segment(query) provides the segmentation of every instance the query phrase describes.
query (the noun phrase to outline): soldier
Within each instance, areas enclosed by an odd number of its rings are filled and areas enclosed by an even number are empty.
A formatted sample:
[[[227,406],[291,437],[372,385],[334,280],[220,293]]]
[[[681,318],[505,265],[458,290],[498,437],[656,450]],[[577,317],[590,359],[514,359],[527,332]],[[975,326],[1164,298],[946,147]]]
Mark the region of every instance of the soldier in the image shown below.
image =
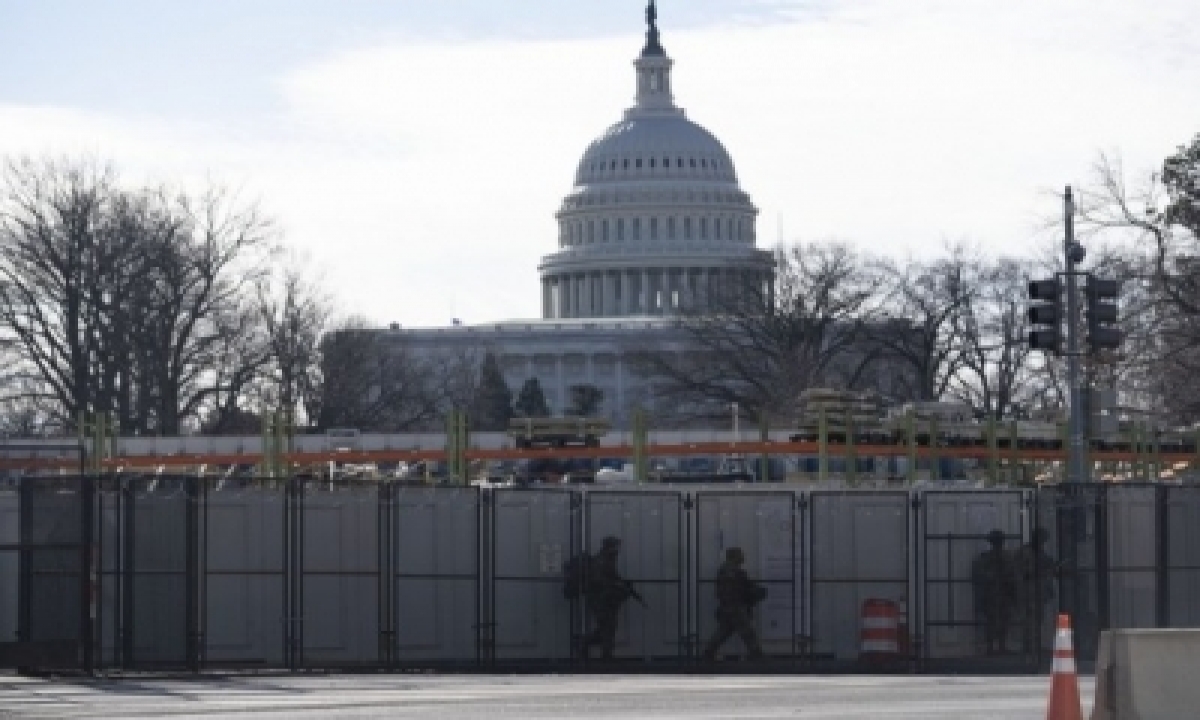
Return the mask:
[[[761,659],[763,654],[752,620],[752,612],[755,604],[765,598],[766,592],[762,586],[750,580],[743,567],[744,555],[741,547],[731,547],[726,550],[726,557],[717,574],[715,589],[718,604],[716,616],[719,625],[703,651],[704,660],[713,661],[720,646],[735,633],[741,637],[752,659]]]
[[[997,529],[988,533],[987,538],[991,548],[982,553],[973,561],[971,571],[976,616],[983,621],[987,654],[1006,653],[1008,624],[1015,597],[1014,575],[1011,562],[1003,548],[1005,537],[1003,532]]]
[[[1061,568],[1044,550],[1049,536],[1045,529],[1039,527],[1033,531],[1030,542],[1016,550],[1013,559],[1016,604],[1023,621],[1024,651],[1030,652],[1046,646],[1046,642],[1050,637],[1048,622],[1053,622],[1052,604],[1056,595],[1056,576]]]
[[[581,655],[587,660],[591,646],[600,645],[602,659],[612,659],[621,604],[637,594],[631,584],[620,576],[617,566],[617,562],[621,541],[613,535],[603,538],[601,550],[589,565],[585,588],[588,611],[593,616],[594,630],[581,640]]]

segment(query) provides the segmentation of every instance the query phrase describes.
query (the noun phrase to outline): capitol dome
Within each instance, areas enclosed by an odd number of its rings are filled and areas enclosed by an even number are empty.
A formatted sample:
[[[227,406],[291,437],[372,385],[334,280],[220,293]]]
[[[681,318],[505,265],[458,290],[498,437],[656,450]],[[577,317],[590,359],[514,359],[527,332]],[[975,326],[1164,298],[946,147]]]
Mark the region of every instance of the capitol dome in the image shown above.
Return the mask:
[[[577,167],[574,185],[556,215],[559,226],[559,250],[543,258],[539,268],[542,281],[543,318],[598,318],[669,315],[685,310],[705,310],[717,289],[732,283],[770,283],[774,267],[771,254],[756,248],[755,221],[757,210],[739,186],[733,160],[719,140],[674,104],[670,73],[673,64],[660,43],[653,1],[647,9],[647,43],[635,63],[637,90],[635,105],[588,147]]]

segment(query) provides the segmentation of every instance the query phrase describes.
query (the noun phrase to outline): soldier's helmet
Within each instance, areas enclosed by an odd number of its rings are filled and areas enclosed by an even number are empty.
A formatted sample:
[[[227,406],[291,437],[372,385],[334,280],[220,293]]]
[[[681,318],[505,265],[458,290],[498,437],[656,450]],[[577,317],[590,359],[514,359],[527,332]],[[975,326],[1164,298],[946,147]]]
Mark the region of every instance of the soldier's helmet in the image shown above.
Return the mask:
[[[739,547],[735,546],[727,548],[725,555],[726,555],[726,561],[741,564],[745,560],[743,550]]]
[[[993,546],[998,547],[1003,545],[1005,541],[1005,535],[1000,529],[995,529],[987,534],[987,541]]]
[[[601,552],[617,552],[620,548],[621,543],[620,539],[614,536],[605,536],[602,541]]]

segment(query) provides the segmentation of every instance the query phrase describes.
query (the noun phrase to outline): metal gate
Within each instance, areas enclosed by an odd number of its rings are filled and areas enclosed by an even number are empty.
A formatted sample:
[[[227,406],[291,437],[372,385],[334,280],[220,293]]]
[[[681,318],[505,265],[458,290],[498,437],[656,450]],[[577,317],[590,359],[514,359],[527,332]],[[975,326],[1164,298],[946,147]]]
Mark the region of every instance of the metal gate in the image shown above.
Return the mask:
[[[913,501],[918,509],[919,555],[915,558],[922,599],[915,621],[920,659],[926,667],[1033,668],[1040,645],[1037,635],[1041,613],[1040,586],[1034,574],[1027,580],[1017,572],[1017,565],[1027,552],[1028,520],[1032,510],[1032,497],[1025,491],[928,491],[921,492]],[[992,549],[992,533],[999,532],[1000,547]]]
[[[688,655],[685,579],[687,563],[685,504],[681,492],[665,490],[624,491],[596,489],[584,493],[584,539],[582,550],[596,555],[605,537],[612,536],[621,539],[618,567],[622,577],[631,582],[645,602],[625,602],[621,609],[614,658],[665,659],[680,660]],[[576,624],[577,633],[587,633],[588,626]],[[587,622],[581,612],[575,622]]]
[[[292,642],[299,652],[294,660],[297,666],[322,668],[381,667],[388,639],[383,634],[387,623],[386,600],[380,597],[387,587],[380,544],[386,533],[379,532],[389,509],[378,485],[353,485],[316,480],[298,480],[293,484],[294,516],[292,547],[294,604],[292,611],[298,620]]]
[[[812,604],[810,625],[814,658],[842,665],[865,661],[886,663],[887,659],[862,651],[860,640],[868,601],[891,604],[897,614],[897,650],[901,641],[900,634],[913,627],[910,575],[912,525],[909,492],[873,491],[824,492],[812,493],[809,544],[812,555],[811,590]],[[900,659],[901,651],[892,658]]]
[[[762,491],[748,488],[740,491],[700,491],[696,493],[695,549],[693,619],[697,654],[716,630],[716,577],[728,549],[737,546],[744,552],[746,573],[767,588],[767,598],[755,609],[754,620],[765,655],[775,658],[793,659],[808,653],[809,630],[805,586],[804,525],[802,512],[803,496],[790,491]],[[740,639],[732,638],[717,656],[744,655],[746,651]]]
[[[582,494],[574,490],[543,488],[497,489],[491,494],[488,614],[483,641],[485,657],[495,666],[510,664],[559,665],[572,662],[574,641],[578,631],[576,605],[564,598],[562,590],[562,563],[580,552],[579,542],[582,517]]]
[[[392,611],[389,648],[391,664],[403,667],[462,666],[479,664],[481,657],[482,601],[480,580],[482,547],[480,534],[483,504],[477,488],[392,487],[390,491],[391,519],[388,561],[393,573],[388,601]]]

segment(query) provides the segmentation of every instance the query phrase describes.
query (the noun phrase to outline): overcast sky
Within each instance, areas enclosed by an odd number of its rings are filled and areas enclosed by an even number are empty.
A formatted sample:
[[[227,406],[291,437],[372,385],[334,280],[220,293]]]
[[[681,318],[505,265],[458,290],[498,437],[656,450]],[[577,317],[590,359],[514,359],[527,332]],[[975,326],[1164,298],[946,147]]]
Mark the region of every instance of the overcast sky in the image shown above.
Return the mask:
[[[536,317],[541,309],[536,263],[557,244],[554,214],[586,146],[633,103],[633,60],[642,46],[644,0],[0,0],[0,154],[86,154],[114,162],[131,180],[200,183],[207,177],[239,189],[281,221],[287,243],[307,254],[345,313],[412,326]],[[1098,150],[1121,151],[1128,169],[1147,171],[1200,130],[1200,1],[1184,0],[660,0],[659,24],[674,67],[675,101],[725,143],[744,186],[760,208],[759,244],[840,237],[870,252],[903,255],[933,252],[948,238],[970,238],[997,252],[1033,252],[1039,221],[1057,211],[1051,192],[1084,181]]]

